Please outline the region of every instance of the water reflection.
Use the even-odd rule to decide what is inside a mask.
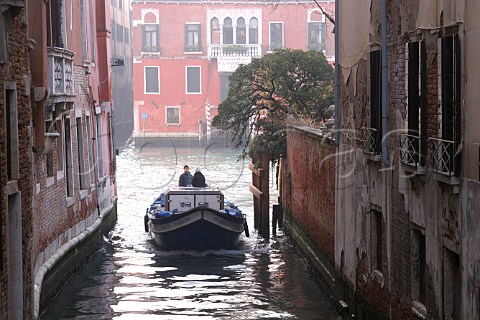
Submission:
[[[65,287],[50,307],[42,314],[41,319],[253,319],[337,319],[328,293],[313,279],[304,262],[281,232],[267,243],[253,231],[253,219],[252,196],[248,191],[251,177],[246,162],[237,161],[238,155],[230,150],[221,148],[176,149],[172,148],[136,150],[130,146],[120,154],[117,162],[118,200],[118,223],[103,247]],[[225,250],[201,252],[169,251],[158,250],[143,229],[143,215],[147,206],[169,181],[176,183],[186,164],[202,167],[208,183],[219,187],[228,199],[236,204],[247,214],[251,231],[250,238],[242,237],[240,247],[236,250]]]

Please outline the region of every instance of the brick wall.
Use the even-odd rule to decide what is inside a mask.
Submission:
[[[288,195],[284,205],[298,223],[311,238],[311,239],[333,264],[334,260],[335,201],[335,153],[336,149],[334,143],[329,139],[320,134],[318,130],[302,127],[298,127],[289,131],[287,138],[288,167],[287,171],[291,178],[289,179],[290,185],[286,187],[284,195]]]
[[[27,27],[25,23],[24,10],[22,9],[13,21],[6,35],[5,30],[0,30],[0,35],[7,40],[6,51],[7,55],[5,63],[0,64],[0,93],[0,119],[5,119],[5,106],[4,93],[6,82],[15,83],[17,97],[19,164],[18,192],[21,197],[21,207],[22,223],[23,289],[24,295],[23,304],[24,308],[23,313],[25,319],[31,318],[32,292],[31,248],[32,244],[32,210],[31,206],[32,188],[32,164],[30,131],[32,123],[32,116],[30,98],[30,80],[29,55],[27,41]],[[5,191],[7,180],[7,161],[5,152],[6,148],[6,130],[4,121],[0,121],[0,178],[0,198],[1,236],[2,256],[0,272],[0,319],[8,318],[9,295],[8,286],[8,265],[9,251],[7,246],[8,224],[8,197]],[[8,15],[9,11],[5,11],[4,15]]]

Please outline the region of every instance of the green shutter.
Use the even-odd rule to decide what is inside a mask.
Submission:
[[[145,48],[146,44],[146,36],[145,31],[146,33],[145,29],[145,25],[142,25],[142,49]]]

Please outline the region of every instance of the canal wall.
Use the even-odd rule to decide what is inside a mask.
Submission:
[[[283,208],[285,232],[290,235],[300,249],[305,255],[318,273],[320,278],[333,293],[336,284],[335,273],[334,248],[335,232],[335,158],[336,148],[335,143],[320,130],[304,126],[296,126],[289,129],[287,137],[287,157],[283,159],[281,175],[281,199]]]
[[[57,249],[42,265],[37,272],[35,280],[34,305],[34,313],[35,319],[46,308],[68,279],[87,261],[91,255],[97,251],[103,241],[103,237],[113,228],[117,220],[117,206],[116,201],[101,211],[100,215],[95,211],[88,218],[65,232],[77,234]]]

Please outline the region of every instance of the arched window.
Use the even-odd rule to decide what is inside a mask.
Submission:
[[[211,19],[211,44],[220,44],[220,27],[218,18],[215,17]]]
[[[241,17],[237,19],[236,32],[236,43],[239,44],[246,44],[246,30],[245,19]]]
[[[258,21],[256,18],[252,18],[250,19],[249,28],[249,44],[258,44]]]
[[[232,19],[228,17],[224,19],[223,32],[223,44],[233,44],[233,32]]]

